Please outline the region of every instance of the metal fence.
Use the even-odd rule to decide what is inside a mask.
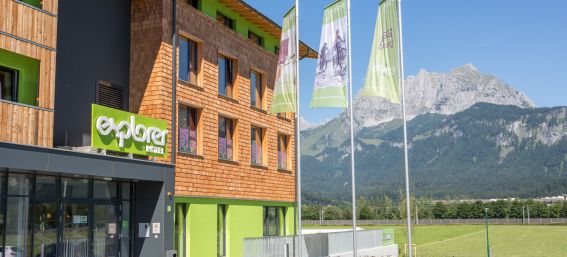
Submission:
[[[302,243],[303,256],[315,257],[328,256],[335,256],[346,253],[352,253],[352,231],[303,235],[303,245]],[[289,257],[294,256],[293,253],[299,253],[297,237],[287,236],[285,237],[274,237],[248,238],[244,239],[243,246],[243,257]],[[359,250],[374,249],[384,245],[383,230],[364,230],[362,231],[357,231],[357,245]],[[393,231],[388,231],[389,239],[385,241],[393,243]]]
[[[514,224],[532,224],[530,225],[539,224],[545,225],[558,224],[567,224],[567,218],[541,218],[519,219],[513,218],[515,219],[488,219],[489,224],[501,225]],[[433,225],[461,225],[484,224],[484,219],[420,219],[418,220],[412,220],[412,224]],[[352,220],[305,220],[301,223],[305,225],[352,225]],[[399,225],[406,224],[406,220],[358,220],[356,225]]]

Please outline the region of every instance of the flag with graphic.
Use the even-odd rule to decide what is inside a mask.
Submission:
[[[400,103],[400,79],[399,50],[398,7],[398,0],[383,0],[379,6],[378,15],[375,30],[374,40],[367,72],[364,85],[361,94],[364,96],[379,96],[387,99],[393,103]]]
[[[297,72],[296,68],[297,62],[297,56],[298,52],[297,43],[296,9],[294,6],[284,17],[278,59],[278,63],[275,82],[274,94],[270,110],[270,113],[296,112],[296,104]]]
[[[347,38],[347,31],[348,27],[347,16],[346,0],[340,0],[325,8],[324,12],[322,32],[317,63],[315,80],[313,94],[310,106],[311,108],[330,107],[334,107],[347,108],[347,93],[346,89],[348,81],[348,60],[349,52]]]

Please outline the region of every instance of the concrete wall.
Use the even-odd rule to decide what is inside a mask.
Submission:
[[[111,83],[122,88],[123,97],[126,107],[128,103],[130,52],[130,0],[97,0],[87,4],[81,1],[71,0],[61,0],[59,3],[57,57],[57,64],[55,100],[56,104],[54,142],[54,146],[85,146],[90,145],[90,112],[91,104],[95,102],[96,82],[100,80]]]

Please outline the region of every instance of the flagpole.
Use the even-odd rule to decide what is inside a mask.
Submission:
[[[400,78],[402,101],[403,126],[404,140],[404,150],[405,172],[406,196],[406,209],[408,232],[408,239],[409,257],[412,257],[412,238],[411,221],[410,198],[409,170],[408,145],[407,126],[406,113],[405,92],[404,69],[404,57],[402,19],[402,10],[401,0],[398,0],[399,37],[400,39]]]
[[[350,13],[351,11],[350,0],[346,0],[347,2],[347,22],[348,44],[348,66],[349,72],[348,85],[349,105],[350,127],[350,137],[351,159],[351,168],[352,186],[351,184],[352,192],[352,209],[353,243],[353,257],[358,257],[357,246],[357,233],[356,228],[357,224],[356,199],[356,187],[355,164],[355,158],[354,135],[354,122],[353,115],[354,117],[353,104],[352,75],[352,71],[351,36],[351,30],[350,32],[351,24]]]
[[[295,134],[296,159],[295,157],[296,165],[296,171],[297,181],[296,185],[297,199],[298,227],[298,243],[299,257],[302,257],[303,253],[302,251],[303,247],[302,222],[302,215],[301,176],[301,162],[300,139],[300,103],[299,105],[300,98],[299,75],[300,48],[299,31],[299,0],[295,0],[295,18],[296,40],[296,107],[296,129]]]

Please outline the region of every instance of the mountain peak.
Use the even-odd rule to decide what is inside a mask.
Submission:
[[[452,70],[452,73],[468,73],[472,72],[476,73],[480,73],[478,69],[471,63],[469,63],[462,66],[456,68]]]
[[[513,88],[501,80],[491,75],[484,74],[471,64],[466,64],[454,69],[449,73],[428,72],[423,69],[415,76],[408,76],[406,80],[406,100],[407,114],[406,118],[410,120],[417,116],[428,113],[448,115],[454,114],[465,110],[477,103],[490,103],[500,105],[510,105],[522,108],[531,108],[536,107],[527,96]],[[378,97],[358,96],[354,104],[355,120],[354,128],[356,133],[364,128],[375,126],[394,120],[402,119],[400,104],[393,104],[384,98]],[[320,141],[316,140],[310,143],[321,146],[339,144],[347,137],[349,127],[346,113],[343,112],[340,116],[328,123],[317,128],[323,136]]]

